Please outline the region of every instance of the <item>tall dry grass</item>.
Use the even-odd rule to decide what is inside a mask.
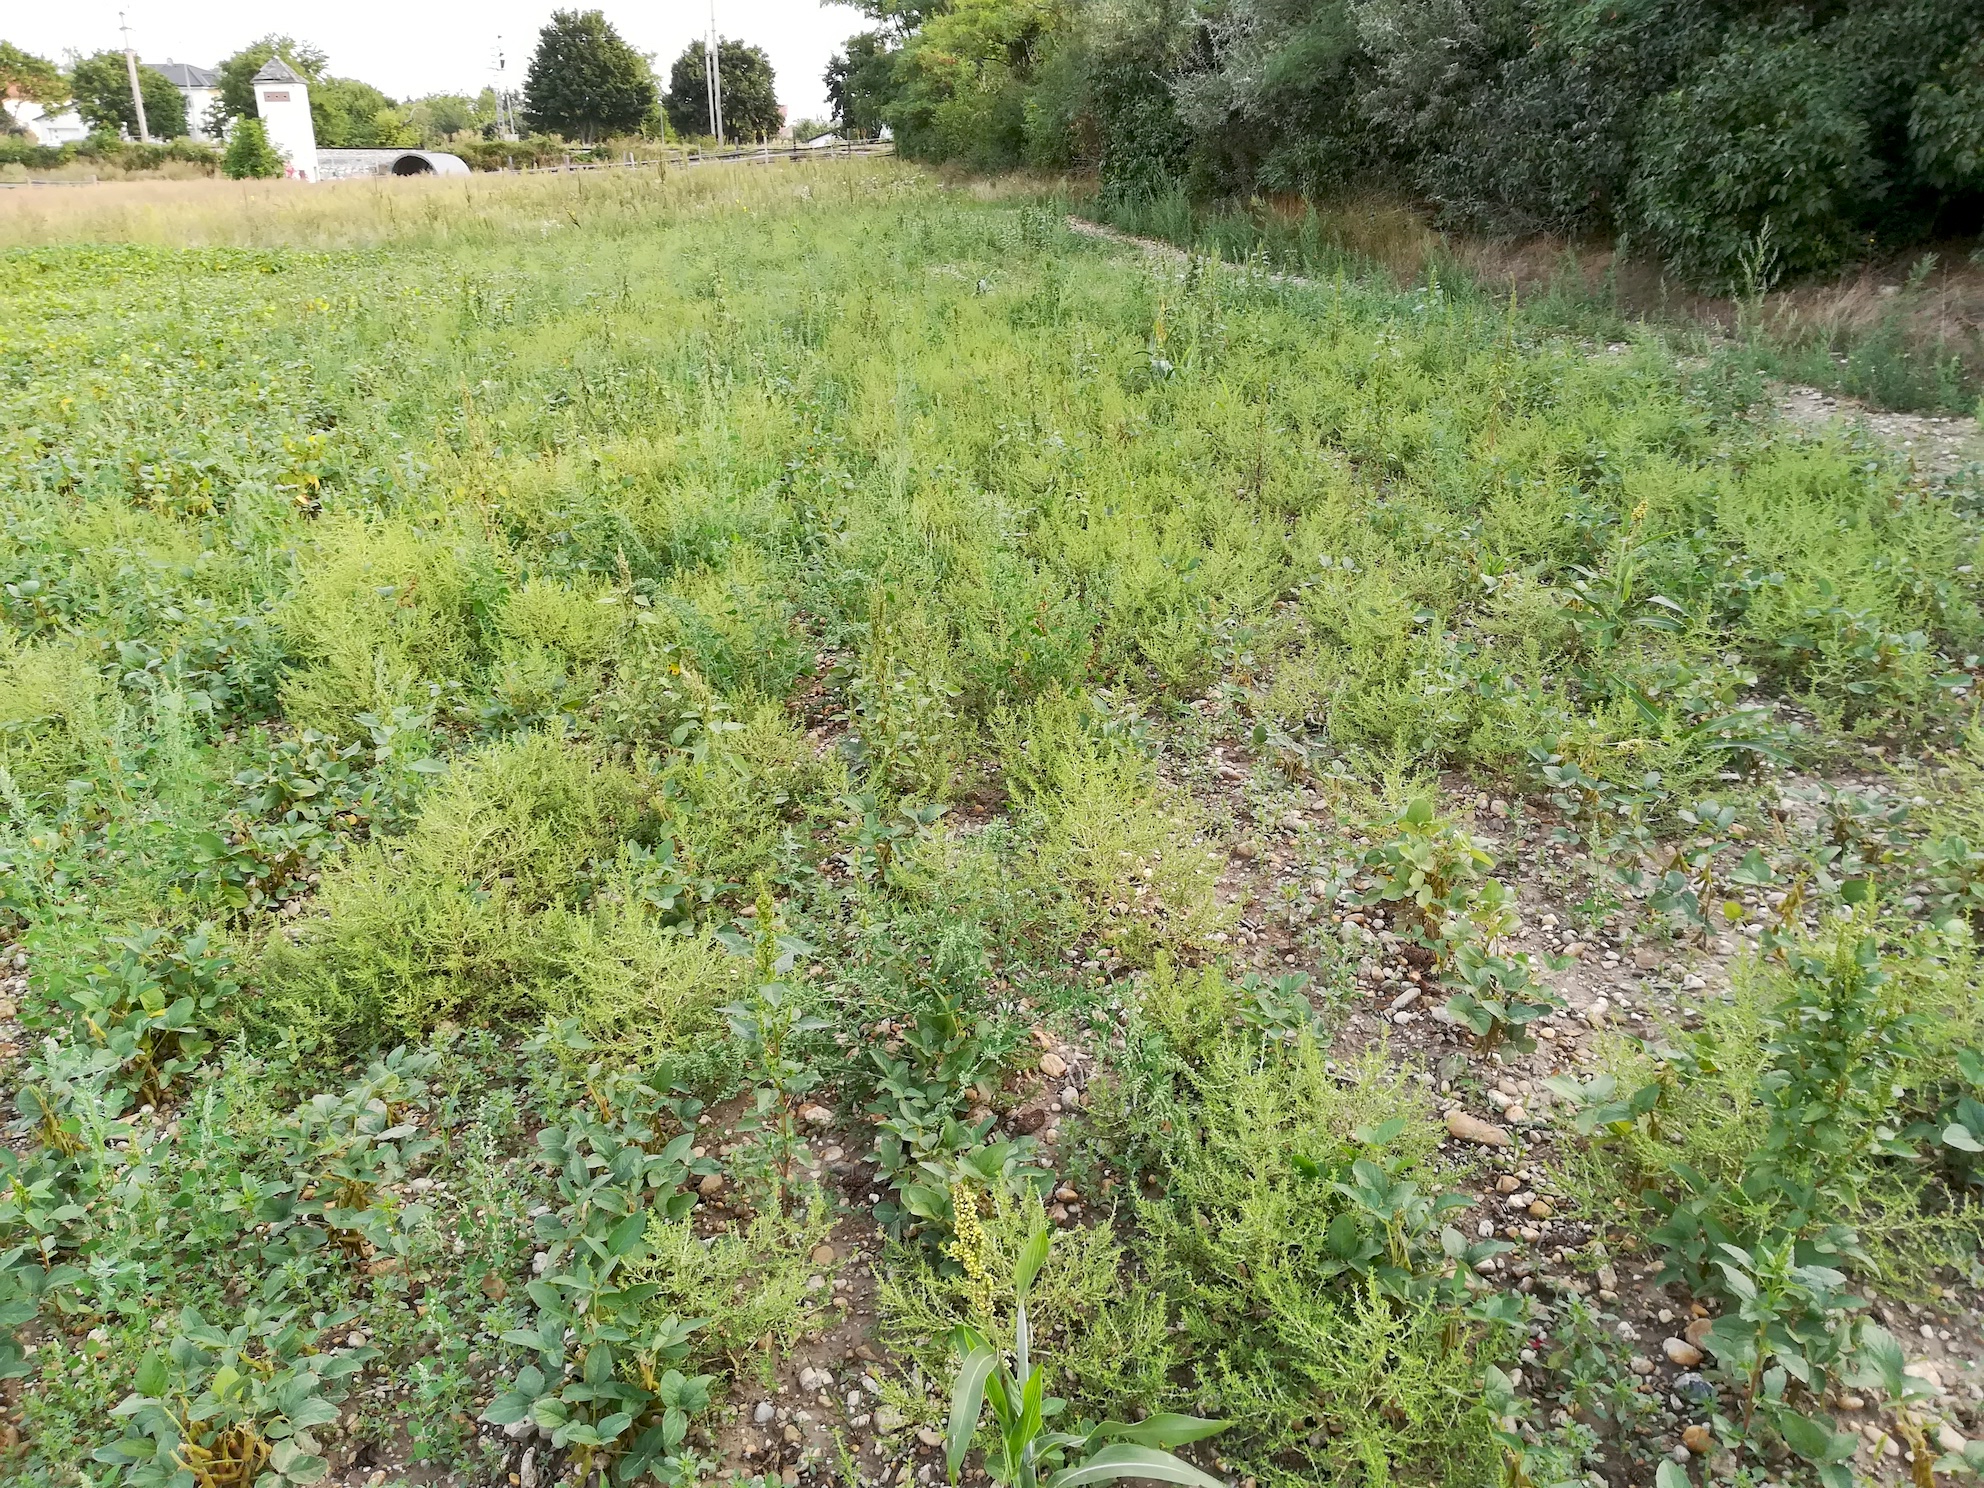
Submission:
[[[742,208],[795,195],[864,197],[908,179],[907,169],[888,161],[774,162],[767,164],[715,164],[671,171],[659,167],[524,175],[478,174],[462,177],[389,177],[319,183],[272,180],[138,180],[0,191],[0,248],[95,242],[137,243],[164,246],[227,246],[335,249],[389,242],[456,242],[636,223],[657,212]]]

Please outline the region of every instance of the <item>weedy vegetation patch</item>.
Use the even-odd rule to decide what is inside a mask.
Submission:
[[[1646,327],[1608,350],[1511,300],[1344,265],[1305,280],[1080,235],[1047,193],[963,189],[886,162],[617,179],[545,177],[177,197],[150,215],[1,218],[0,479],[0,1075],[0,1464],[21,1484],[209,1488],[313,1484],[1203,1484],[1560,1488],[1964,1483],[1984,1473],[1978,1200],[1984,1180],[1984,719],[1984,488],[1977,470],[1927,474],[1866,434],[1782,424],[1741,348],[1692,358]]]

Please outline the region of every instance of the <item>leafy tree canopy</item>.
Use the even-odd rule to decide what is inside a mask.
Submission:
[[[0,96],[11,96],[48,106],[66,101],[70,96],[69,84],[53,61],[26,52],[9,43],[0,40]]]
[[[639,131],[656,98],[655,81],[647,59],[624,41],[600,11],[556,10],[541,33],[526,76],[522,113],[529,129],[587,141]]]
[[[310,96],[312,119],[318,145],[328,148],[359,148],[394,145],[403,142],[396,138],[381,138],[378,122],[382,114],[391,120],[387,133],[394,133],[402,116],[393,100],[375,87],[354,79],[324,77],[312,83]]]
[[[126,60],[122,52],[106,51],[75,61],[71,76],[71,93],[80,116],[95,130],[124,133],[134,140],[141,136],[131,93]],[[187,119],[184,96],[165,76],[152,68],[140,66],[137,72],[145,109],[145,125],[154,139],[173,139],[187,135]]]
[[[321,49],[285,35],[271,34],[238,51],[220,64],[214,123],[220,124],[256,113],[252,78],[272,56],[279,56],[314,86],[325,74],[329,57]]]
[[[881,32],[872,31],[849,37],[842,51],[831,59],[824,77],[835,121],[841,129],[868,135],[876,134],[885,122],[883,110],[892,97],[895,84],[894,64],[896,51]]]
[[[769,56],[760,48],[732,39],[721,39],[718,52],[722,111],[726,137],[737,141],[776,136],[782,125]],[[688,137],[713,135],[705,86],[706,44],[698,39],[674,61],[663,107],[677,133]]]

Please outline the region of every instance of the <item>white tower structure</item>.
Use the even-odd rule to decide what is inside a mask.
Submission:
[[[253,77],[257,113],[263,122],[271,144],[288,162],[288,173],[296,179],[319,180],[319,164],[306,80],[279,57],[272,56]]]

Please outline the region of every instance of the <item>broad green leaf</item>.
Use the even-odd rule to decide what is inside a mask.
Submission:
[[[523,1420],[529,1412],[534,1398],[519,1391],[511,1390],[497,1396],[483,1412],[481,1418],[485,1422],[499,1426],[507,1426]]]
[[[1226,1429],[1231,1423],[1175,1413],[1157,1413],[1137,1423],[1106,1421],[1095,1429],[1094,1437],[1104,1440],[1121,1440],[1152,1447],[1167,1448],[1207,1438]]]
[[[616,1257],[624,1257],[632,1254],[640,1245],[646,1228],[647,1210],[636,1210],[612,1228],[607,1244],[609,1253]]]
[[[967,1355],[960,1367],[953,1389],[946,1441],[947,1462],[950,1474],[955,1475],[975,1433],[988,1379],[999,1363],[998,1355],[989,1347],[978,1345]]]
[[[1053,1234],[1044,1220],[1040,1218],[1018,1257],[1015,1267],[1015,1291],[1022,1299],[1026,1296],[1047,1256]]]
[[[1084,1485],[1126,1478],[1132,1478],[1191,1485],[1195,1488],[1227,1488],[1224,1482],[1167,1452],[1137,1445],[1121,1445],[1105,1448],[1082,1463],[1062,1469],[1048,1479],[1045,1488],[1080,1488]]]

